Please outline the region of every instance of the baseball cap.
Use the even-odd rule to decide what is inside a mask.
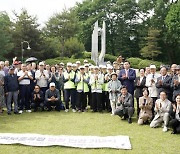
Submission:
[[[40,61],[39,66],[44,66],[44,64],[45,63],[41,62]]]
[[[81,62],[80,61],[76,61],[76,64],[81,64]]]
[[[49,86],[51,87],[55,87],[55,83],[53,82],[51,82]]]
[[[85,58],[84,63],[88,63],[88,59],[87,61]]]
[[[85,67],[83,66],[79,66],[79,69],[85,69]]]
[[[11,65],[10,67],[9,65],[9,70],[14,70],[15,68],[15,67]]]
[[[156,69],[156,66],[154,65],[150,65],[150,69]]]
[[[68,66],[72,66],[72,63],[68,62],[67,65]]]

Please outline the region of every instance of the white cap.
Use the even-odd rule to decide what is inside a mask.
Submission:
[[[76,64],[81,64],[81,62],[80,61],[76,61]]]
[[[49,86],[50,87],[55,87],[55,83],[53,82],[51,82]]]
[[[102,68],[104,69],[108,68],[104,65],[102,65]]]
[[[39,65],[40,66],[44,66],[44,62],[40,62]]]
[[[107,61],[107,64],[111,64],[111,62],[109,61]]]
[[[84,69],[86,68],[82,65],[83,66],[79,66],[79,69]]]
[[[112,72],[111,75],[112,77],[112,75],[116,75],[117,77],[117,73],[116,72]]]
[[[150,65],[150,69],[156,69],[156,66],[154,65]]]
[[[83,66],[88,67],[89,67],[89,64],[86,64]]]
[[[72,66],[73,67],[77,67],[77,64],[73,63]]]
[[[59,64],[64,66],[64,63],[62,62]]]
[[[94,69],[94,65],[92,65],[88,68],[93,69]]]
[[[68,61],[67,66],[72,66],[72,64],[73,63],[69,62]]]
[[[106,68],[109,69],[113,69],[113,66],[110,65]]]
[[[87,61],[85,58],[84,63],[88,63],[88,59]]]
[[[98,66],[94,66],[94,69],[99,69],[99,67]]]

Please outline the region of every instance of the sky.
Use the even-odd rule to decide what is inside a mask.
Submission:
[[[38,19],[38,23],[42,24],[42,25],[55,13],[61,12],[64,8],[69,8],[75,6],[76,2],[81,2],[84,0],[0,0],[0,11],[6,11],[10,16],[12,18],[14,17],[12,11],[14,11],[18,13],[20,13],[22,8],[28,9],[27,10],[29,14],[34,16],[36,15]]]

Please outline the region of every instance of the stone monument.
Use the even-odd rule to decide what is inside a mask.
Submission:
[[[104,63],[104,59],[106,51],[106,26],[105,21],[103,21],[103,25],[102,30],[99,26],[98,28],[98,21],[96,21],[94,27],[94,29],[92,35],[92,41],[91,54],[91,58],[95,63],[97,65],[102,64]],[[98,36],[101,36],[101,51],[100,55],[98,55]]]

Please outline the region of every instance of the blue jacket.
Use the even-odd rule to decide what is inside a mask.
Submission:
[[[125,69],[123,69],[119,72],[118,79],[120,80],[123,86],[124,84],[127,88],[129,93],[133,95],[134,95],[134,89],[135,89],[134,85],[134,81],[136,78],[136,74],[135,70],[131,69],[129,69],[128,74],[128,78],[124,79],[122,78],[123,74],[126,74]]]
[[[4,79],[4,87],[5,93],[10,92],[18,91],[19,89],[19,85],[18,78],[16,74],[10,75],[11,74],[7,74]]]

